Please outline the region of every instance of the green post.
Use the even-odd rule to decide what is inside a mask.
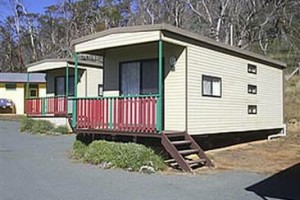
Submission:
[[[77,121],[76,120],[77,115],[76,111],[77,113],[77,109],[76,105],[77,107],[76,101],[77,103],[77,91],[78,75],[78,56],[76,52],[74,55],[75,70],[74,79],[74,96],[75,98],[73,99],[72,106],[72,127],[75,128],[76,126]]]
[[[157,108],[157,123],[156,127],[159,133],[161,133],[162,129],[162,108],[163,110],[162,103],[162,94],[163,76],[163,41],[161,40],[159,40],[158,46],[158,54],[159,52],[158,59],[158,91]]]
[[[43,98],[42,101],[42,115],[44,116],[46,114],[47,102],[47,98]]]
[[[29,83],[30,79],[29,74],[27,71],[27,76],[26,89],[26,98],[29,98]]]
[[[68,61],[67,63],[66,70],[65,74],[66,72],[66,83],[65,81],[66,89],[65,87],[66,93],[66,115],[68,115],[68,101],[69,87],[69,72]]]
[[[65,74],[66,72],[66,79],[64,80],[66,80],[65,84],[66,86],[65,91],[66,89],[66,97],[68,97],[69,89],[69,71],[68,64],[67,62],[66,70]]]

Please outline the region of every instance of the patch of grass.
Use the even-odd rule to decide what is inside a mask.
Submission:
[[[87,150],[88,146],[82,142],[77,140],[73,143],[73,148],[71,157],[75,159],[78,159],[79,160],[84,158],[85,153]]]
[[[34,121],[31,132],[34,134],[45,134],[49,133],[54,129],[54,125],[50,122],[45,120],[34,120]]]
[[[33,128],[33,125],[35,120],[25,117],[22,117],[20,123],[20,131],[23,132],[31,132]]]
[[[106,163],[110,163],[112,168],[120,168],[132,171],[139,171],[142,166],[148,166],[152,167],[156,171],[162,170],[165,168],[165,164],[163,158],[155,153],[152,149],[148,148],[143,145],[132,143],[121,143],[102,141],[94,141],[87,147],[82,143],[76,141],[73,145],[73,157],[81,159],[82,157],[85,162],[96,165]]]
[[[53,135],[57,135],[68,134],[68,127],[64,126],[59,126],[55,127],[55,125],[50,122],[46,120],[35,120],[30,118],[24,117],[21,120],[20,132],[28,132],[34,134],[40,134]]]
[[[59,126],[58,126],[51,130],[51,132],[52,132],[64,135],[64,134],[68,134],[69,133],[68,128],[69,127],[61,125]]]

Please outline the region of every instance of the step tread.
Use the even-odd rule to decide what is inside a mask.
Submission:
[[[199,165],[201,163],[203,163],[207,161],[204,159],[198,159],[196,160],[186,160],[187,164],[191,167]],[[171,164],[169,165],[173,167],[178,166],[178,163],[176,162],[172,163],[168,163]]]
[[[188,149],[186,150],[182,150],[178,151],[180,154],[185,155],[190,154],[194,154],[199,152],[199,149]]]
[[[170,142],[174,145],[179,145],[190,144],[193,142],[189,140],[181,140],[179,141],[172,141]]]
[[[164,161],[165,163],[169,163],[176,162],[175,159],[169,159]]]

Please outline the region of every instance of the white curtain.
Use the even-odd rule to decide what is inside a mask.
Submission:
[[[206,95],[211,95],[212,90],[211,85],[212,87],[211,83],[212,82],[204,77],[203,84],[203,94]]]
[[[214,79],[213,78],[212,83],[213,88],[212,95],[217,96],[221,96],[221,84],[220,79]]]

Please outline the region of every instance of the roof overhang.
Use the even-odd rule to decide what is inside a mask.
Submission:
[[[158,24],[154,25],[134,26],[113,28],[107,30],[73,40],[71,43],[76,53],[83,53],[100,52],[106,49],[151,42],[161,40],[180,45],[185,46],[186,43],[191,43],[218,51],[219,51],[236,56],[270,65],[278,68],[282,68],[287,67],[285,63],[275,60],[265,56],[241,49],[237,47],[230,46],[216,41],[210,38],[175,27],[171,25],[165,24]]]
[[[67,66],[71,68],[74,68],[74,60],[68,59],[45,59],[40,61],[39,61],[26,65],[27,71],[28,72],[44,72],[52,70],[66,68]],[[99,63],[92,62],[86,61],[79,61],[78,64],[78,68],[81,69],[85,69],[88,67],[93,67],[100,68],[103,66]]]

